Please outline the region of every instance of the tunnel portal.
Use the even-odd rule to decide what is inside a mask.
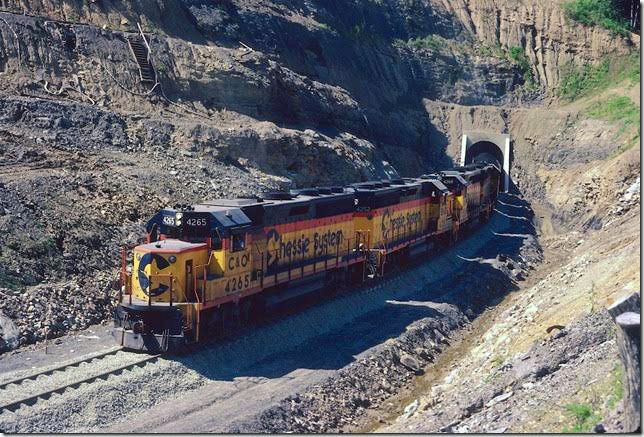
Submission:
[[[510,145],[510,136],[506,134],[498,134],[482,132],[464,132],[462,141],[461,156],[461,165],[477,162],[491,163],[497,166],[501,170],[502,174],[501,183],[503,191],[508,191],[510,180],[510,156],[511,152]]]

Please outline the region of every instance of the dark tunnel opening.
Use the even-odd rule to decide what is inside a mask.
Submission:
[[[503,153],[499,147],[495,143],[488,141],[480,141],[468,146],[465,157],[465,164],[480,162],[494,164],[503,173],[503,166],[504,158]],[[506,190],[504,178],[502,176],[500,182],[502,190]]]

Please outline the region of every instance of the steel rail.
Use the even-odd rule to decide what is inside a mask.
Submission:
[[[27,380],[32,380],[42,375],[49,375],[69,367],[76,367],[83,363],[90,362],[96,359],[102,358],[106,356],[111,355],[123,350],[123,346],[118,346],[101,352],[76,361],[45,370],[33,373],[26,376],[3,382],[0,382],[0,389],[3,389],[9,385],[14,384],[18,385]]]
[[[85,383],[89,383],[99,379],[103,379],[105,380],[111,375],[120,373],[131,368],[133,368],[149,362],[156,361],[162,354],[157,355],[148,355],[138,360],[98,374],[69,383],[64,385],[13,401],[0,405],[0,412],[9,411],[14,411],[23,404],[28,405],[33,405],[40,399],[48,399],[53,393],[63,393],[67,388],[77,387]]]

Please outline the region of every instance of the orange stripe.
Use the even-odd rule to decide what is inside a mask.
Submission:
[[[352,221],[353,217],[353,213],[347,213],[320,219],[313,219],[303,220],[291,223],[288,223],[264,227],[264,232],[275,229],[282,234],[293,232],[301,231],[313,228],[327,226],[334,224],[345,224]]]
[[[354,215],[358,217],[375,216],[382,215],[387,208],[391,211],[398,211],[413,208],[413,207],[431,203],[431,197],[424,197],[426,198],[412,200],[406,202],[388,206],[368,211],[357,211]]]

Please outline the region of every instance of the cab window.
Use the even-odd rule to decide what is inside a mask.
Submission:
[[[245,250],[245,239],[246,235],[245,233],[243,234],[233,234],[231,235],[232,245],[232,250],[233,252]]]
[[[215,228],[214,232],[212,232],[211,241],[212,250],[221,250],[222,248],[222,237],[218,229]]]

